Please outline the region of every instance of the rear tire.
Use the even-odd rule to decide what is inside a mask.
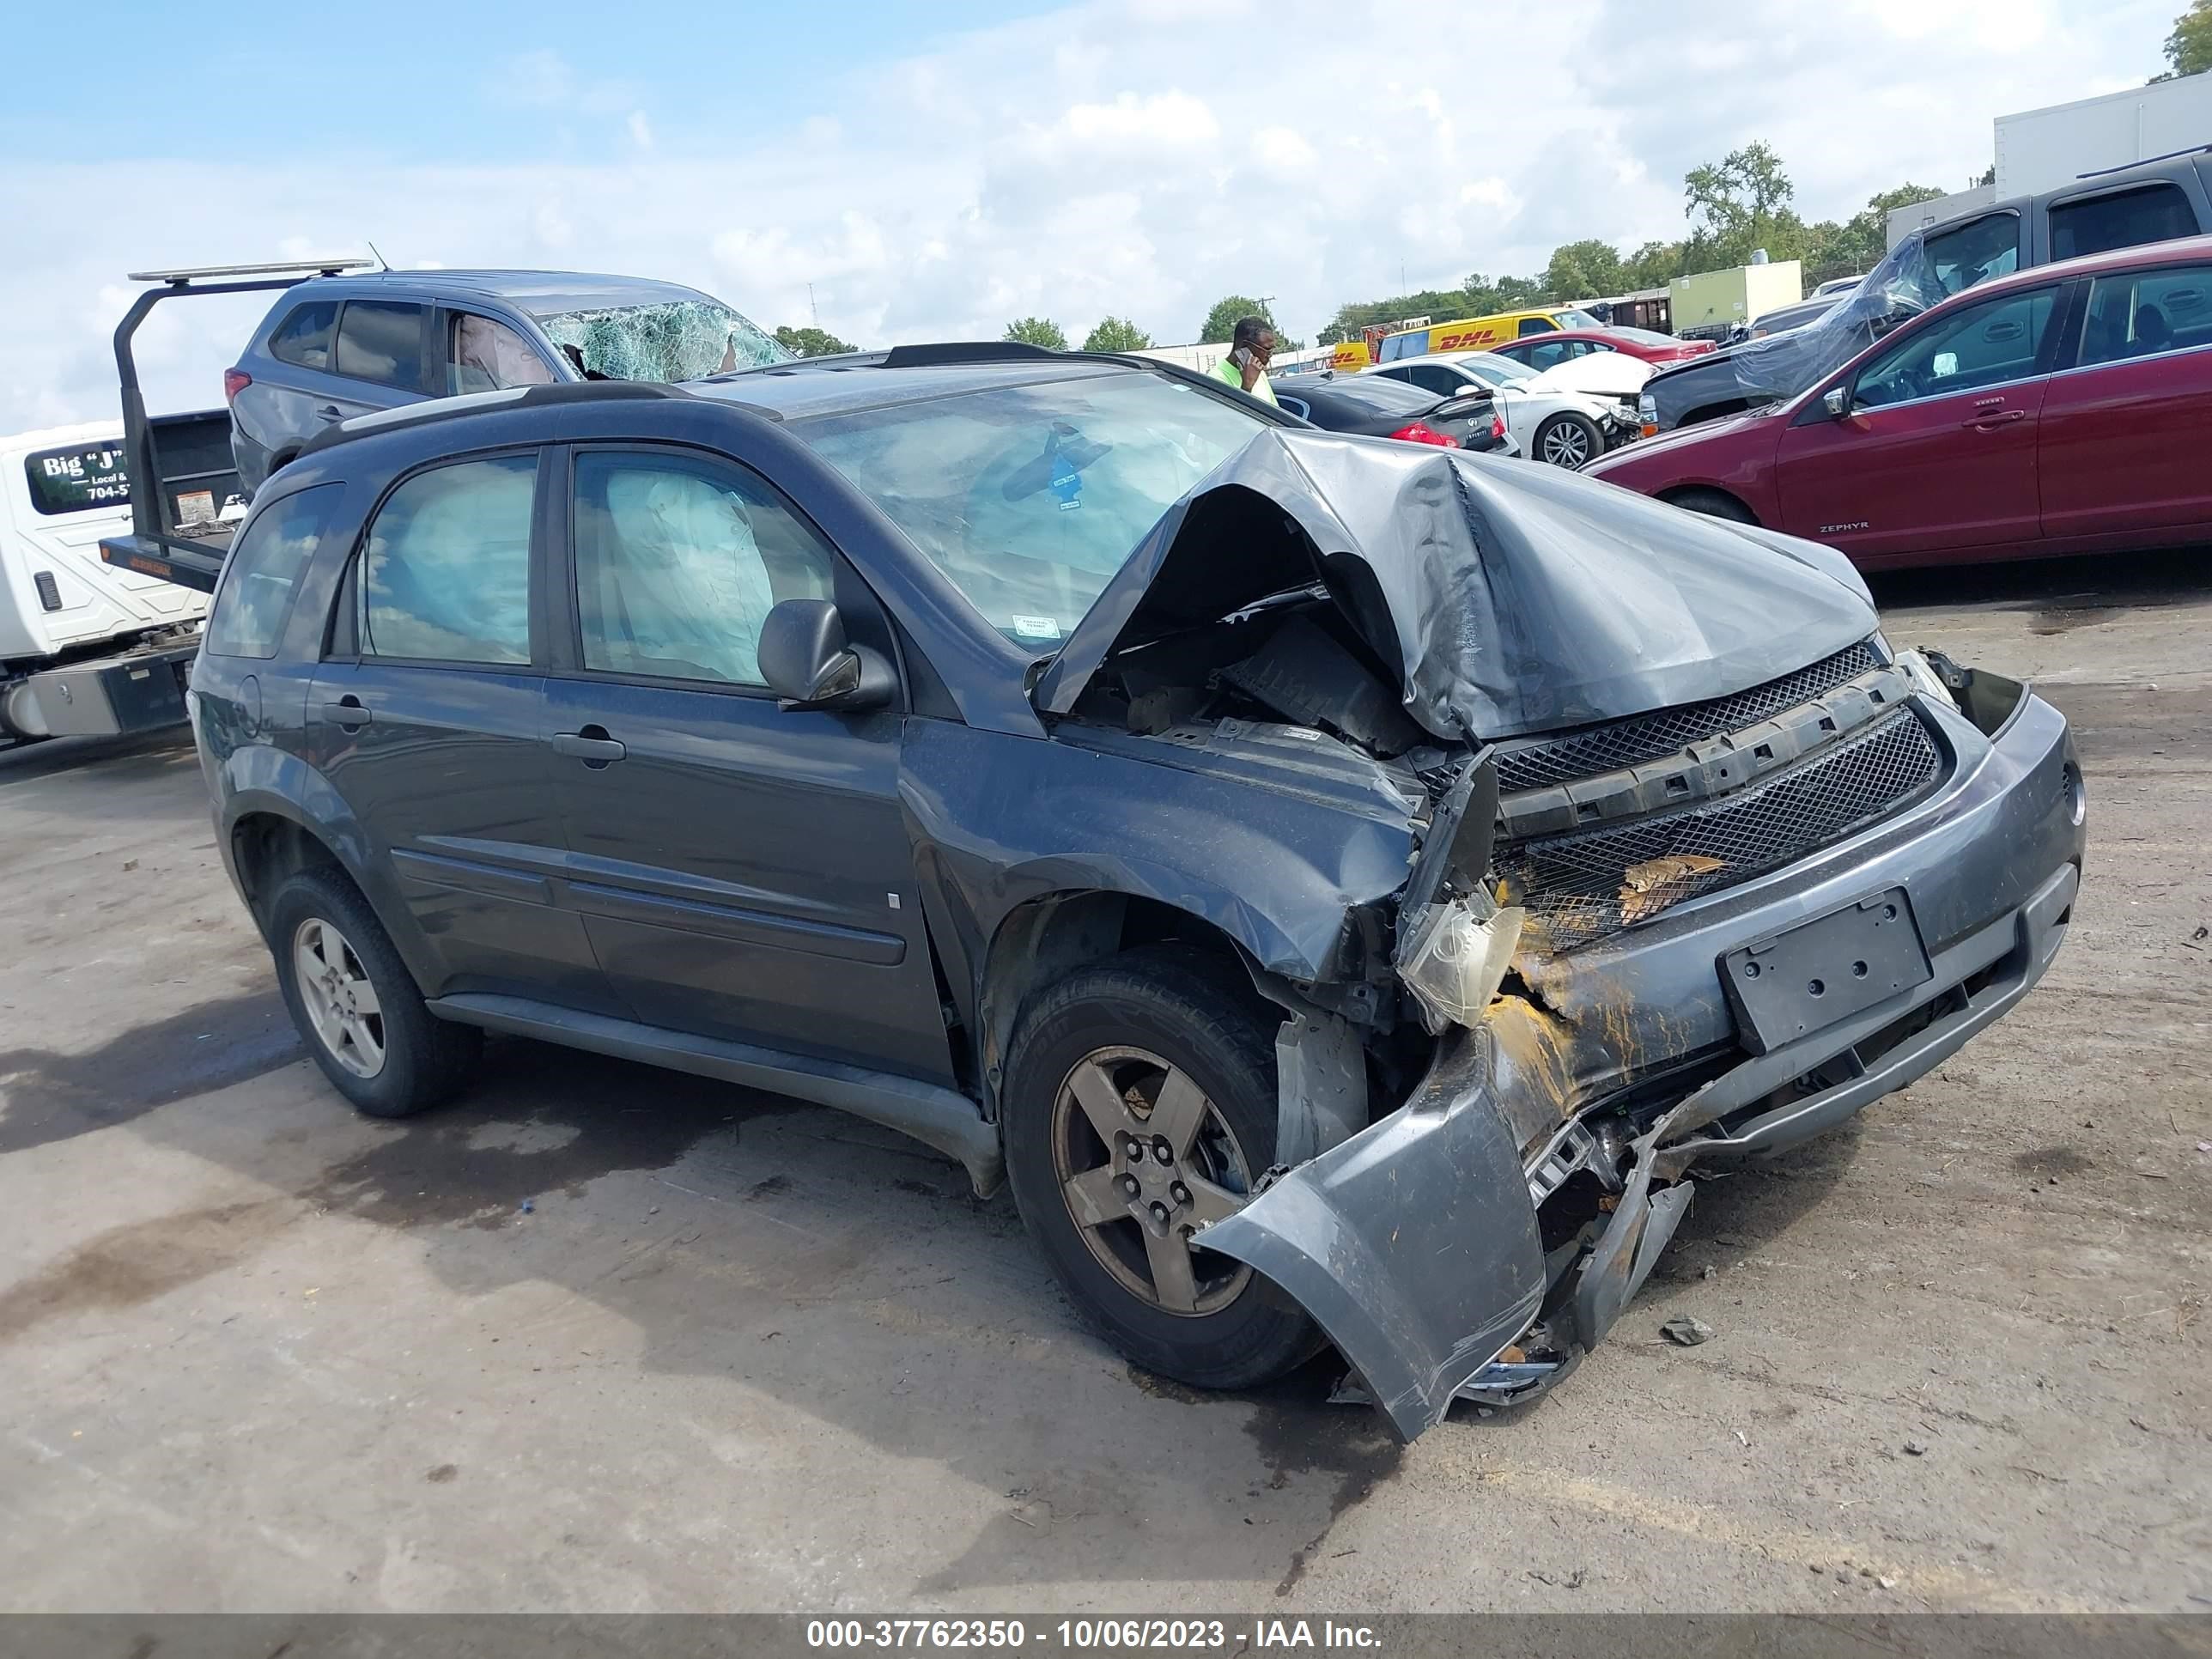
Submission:
[[[1692,512],[1734,522],[1756,525],[1757,520],[1748,507],[1738,499],[1720,490],[1706,489],[1692,489],[1676,492],[1663,497],[1668,503]]]
[[[1603,439],[1595,422],[1580,415],[1563,411],[1548,418],[1538,427],[1532,442],[1532,456],[1541,462],[1577,471],[1604,453]]]
[[[1279,1112],[1273,1043],[1275,1022],[1243,983],[1241,968],[1184,948],[1155,945],[1081,969],[1034,997],[1021,1015],[1010,1048],[1002,1111],[1010,1184],[1026,1226],[1067,1293],[1115,1348],[1143,1368],[1198,1388],[1237,1389],[1273,1380],[1312,1355],[1321,1337],[1304,1311],[1277,1286],[1231,1259],[1188,1243],[1186,1229],[1239,1207],[1274,1158]]]
[[[325,865],[297,872],[279,885],[270,903],[268,934],[283,999],[307,1048],[331,1084],[364,1115],[388,1120],[412,1116],[446,1101],[465,1083],[481,1049],[481,1031],[440,1019],[429,1012],[411,975],[363,895],[341,872]]]

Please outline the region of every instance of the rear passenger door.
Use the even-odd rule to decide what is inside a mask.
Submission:
[[[902,714],[896,708],[855,714],[780,709],[756,659],[761,624],[775,602],[795,598],[835,598],[851,637],[896,658],[887,622],[863,582],[799,509],[755,471],[704,452],[653,446],[579,446],[571,452],[556,656],[548,683],[550,727],[571,861],[568,891],[614,989],[643,1023],[945,1083],[951,1075],[942,1002],[922,919],[910,838],[897,788]]]
[[[391,871],[398,899],[434,965],[427,994],[500,993],[612,1012],[579,917],[556,906],[556,881],[566,857],[544,731],[544,646],[532,548],[545,460],[534,446],[441,461],[404,476],[375,508],[346,574],[331,649],[307,693],[310,761],[341,798],[368,842],[366,864]]]
[[[2092,279],[2073,363],[2053,376],[2046,396],[2039,438],[2042,527],[2048,538],[2168,532],[2212,524],[2212,263],[2118,271]]]

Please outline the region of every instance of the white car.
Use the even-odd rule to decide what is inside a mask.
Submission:
[[[1651,367],[1619,352],[1592,353],[1540,372],[1491,352],[1432,355],[1401,359],[1367,372],[1410,382],[1440,397],[1486,391],[1494,394],[1494,407],[1522,453],[1538,460],[1577,469],[1640,432],[1635,401]]]

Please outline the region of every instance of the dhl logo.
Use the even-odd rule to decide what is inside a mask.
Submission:
[[[1494,343],[1498,338],[1498,331],[1493,325],[1481,328],[1443,333],[1431,339],[1431,350],[1436,352],[1476,349]]]

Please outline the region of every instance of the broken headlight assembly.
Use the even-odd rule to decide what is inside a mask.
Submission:
[[[1466,896],[1429,906],[1417,922],[1399,961],[1399,975],[1420,1007],[1424,1023],[1433,1035],[1450,1024],[1474,1026],[1498,991],[1521,936],[1526,911],[1517,906],[1501,908],[1480,889]]]

